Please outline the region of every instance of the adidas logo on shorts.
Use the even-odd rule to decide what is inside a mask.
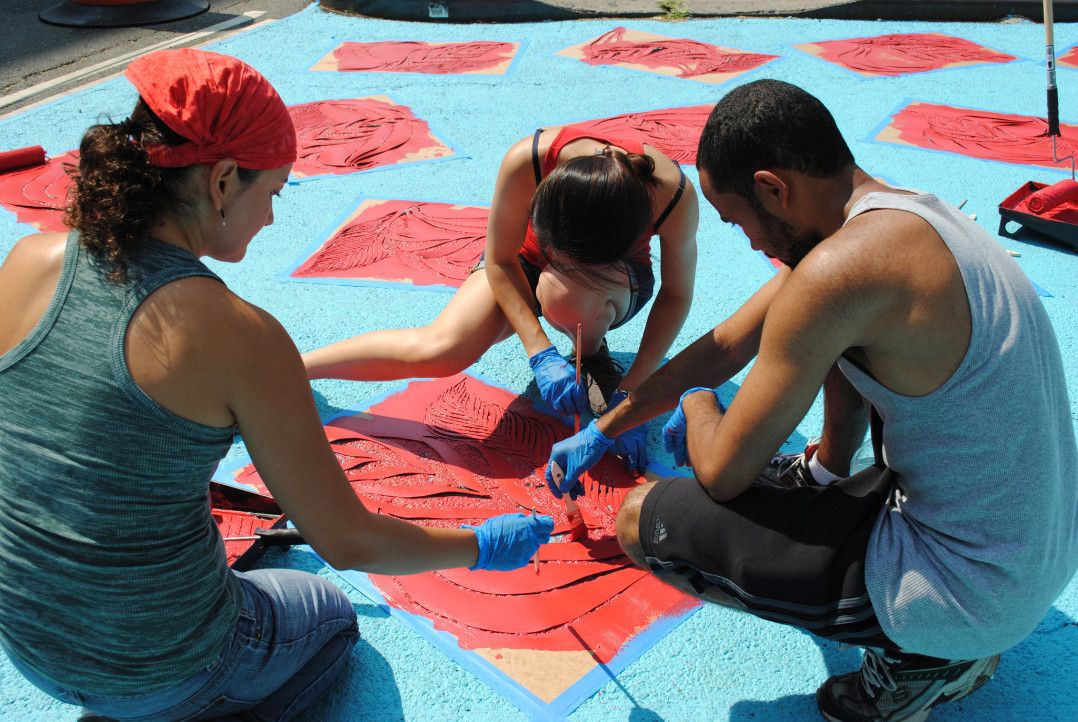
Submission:
[[[667,536],[667,531],[661,520],[656,520],[654,526],[652,538],[653,538],[653,543],[658,543],[663,541]]]

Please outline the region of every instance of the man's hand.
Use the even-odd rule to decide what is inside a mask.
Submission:
[[[519,513],[494,516],[478,526],[465,524],[461,527],[471,529],[475,532],[478,548],[478,558],[471,570],[479,569],[507,571],[526,566],[540,546],[548,542],[554,526],[553,518],[546,515],[534,515],[529,516]]]
[[[529,364],[535,376],[538,388],[543,399],[556,413],[564,415],[583,414],[589,407],[586,389],[581,383],[577,383],[575,370],[560,354],[553,345],[529,358]]]
[[[627,467],[637,473],[642,473],[648,464],[647,447],[647,430],[645,425],[641,424],[617,436],[615,440],[615,453],[620,456]],[[626,391],[616,390],[609,401],[607,412],[608,413],[629,396]]]
[[[709,392],[714,394],[721,411],[726,411],[719,398],[717,390],[706,387],[694,387],[684,392],[680,398],[672,416],[664,426],[662,435],[665,449],[672,454],[677,466],[691,466],[691,461],[688,457],[687,446],[687,423],[683,408],[684,399],[691,394],[699,392]]]
[[[584,490],[578,480],[579,476],[593,466],[615,442],[601,433],[594,420],[590,424],[577,434],[553,445],[545,476],[547,485],[553,495],[560,500],[567,491],[573,500]]]

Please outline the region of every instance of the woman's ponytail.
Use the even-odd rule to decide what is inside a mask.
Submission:
[[[81,245],[106,265],[109,281],[120,282],[126,278],[128,260],[164,210],[183,202],[183,187],[190,168],[161,168],[150,165],[144,146],[157,144],[178,145],[187,141],[166,127],[140,99],[131,117],[119,123],[108,123],[91,126],[82,137],[78,169],[72,172],[72,184],[65,213],[65,223],[78,232]]]

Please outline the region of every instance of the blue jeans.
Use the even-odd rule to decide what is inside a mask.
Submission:
[[[347,662],[358,635],[356,615],[351,603],[340,589],[327,580],[305,572],[283,569],[262,569],[244,573],[234,572],[243,591],[236,629],[215,662],[172,687],[139,697],[105,697],[63,688],[33,670],[9,652],[12,664],[37,687],[62,702],[81,705],[88,711],[111,718],[141,722],[187,722],[231,716],[251,722],[287,721],[307,707],[335,681]]]

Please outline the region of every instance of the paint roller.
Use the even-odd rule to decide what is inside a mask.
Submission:
[[[46,153],[42,146],[38,145],[0,152],[0,173],[12,171],[43,164],[46,162]]]

